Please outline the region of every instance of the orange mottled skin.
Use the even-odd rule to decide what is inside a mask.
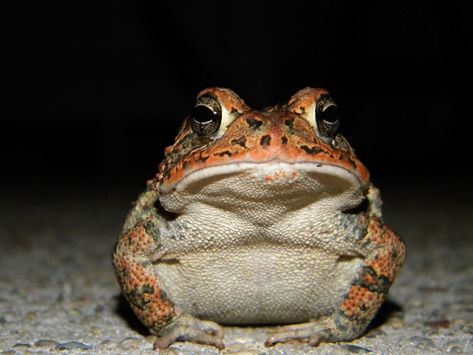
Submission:
[[[162,187],[173,186],[193,171],[218,165],[233,164],[237,162],[256,161],[263,162],[277,159],[288,162],[320,161],[326,164],[336,165],[355,172],[364,183],[369,182],[369,173],[365,166],[359,161],[354,152],[339,136],[340,144],[335,147],[326,143],[313,134],[313,127],[299,114],[309,111],[320,96],[329,93],[324,89],[317,89],[307,88],[294,95],[288,103],[268,108],[262,111],[254,111],[249,108],[232,92],[213,89],[206,89],[199,95],[211,93],[221,98],[229,112],[235,111],[240,114],[232,123],[223,137],[209,145],[204,144],[192,132],[189,120],[185,121],[175,143],[166,149],[166,158],[160,166],[159,183]],[[262,139],[266,139],[269,144],[262,144]]]
[[[163,295],[158,282],[152,271],[148,270],[152,268],[151,262],[144,258],[153,253],[156,247],[155,242],[151,237],[146,230],[146,221],[138,224],[132,229],[125,233],[119,240],[114,250],[113,259],[117,277],[126,298],[135,313],[143,322],[145,326],[151,329],[158,329],[164,326],[168,320],[175,316],[175,312],[172,303],[167,300]],[[143,262],[136,258],[137,254],[142,256]]]
[[[372,256],[365,261],[366,264],[357,282],[350,288],[344,301],[341,306],[341,311],[349,318],[363,321],[372,318],[385,299],[388,287],[394,280],[399,271],[402,264],[398,260],[405,260],[405,245],[401,243],[396,235],[377,218],[372,218],[369,223],[366,236],[360,243],[374,249]]]

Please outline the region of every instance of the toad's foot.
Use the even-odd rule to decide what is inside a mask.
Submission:
[[[154,349],[162,349],[166,348],[171,344],[177,341],[185,341],[214,346],[219,349],[224,349],[223,338],[223,328],[216,323],[209,321],[200,320],[189,315],[183,314],[173,320],[167,325],[159,331],[158,336],[154,343]]]
[[[277,343],[289,343],[293,342],[306,343],[312,346],[317,346],[324,341],[335,341],[336,336],[334,332],[335,328],[331,319],[326,319],[322,321],[315,321],[278,327],[271,331],[271,335],[265,342],[265,346],[269,347],[274,345]]]

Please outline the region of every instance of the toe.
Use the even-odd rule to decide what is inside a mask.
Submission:
[[[216,323],[209,321],[203,321],[188,315],[182,315],[160,331],[158,337],[154,343],[154,349],[164,349],[176,341],[187,342],[192,342],[201,344],[214,346],[220,349],[224,349],[223,338],[223,328]]]
[[[329,339],[330,333],[328,328],[324,327],[320,327],[320,324],[312,322],[285,326],[276,328],[275,330],[271,331],[271,335],[265,342],[265,346],[269,347],[279,343],[292,343],[290,342],[305,343],[314,346],[318,346],[322,340]]]

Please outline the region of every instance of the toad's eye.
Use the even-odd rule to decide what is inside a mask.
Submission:
[[[208,95],[204,95],[199,98],[197,102],[190,115],[190,122],[192,130],[199,136],[211,136],[212,134],[216,133],[220,126],[222,117],[222,112],[221,107],[217,100],[212,97]]]
[[[328,96],[322,96],[317,103],[316,114],[317,132],[320,138],[324,140],[327,143],[331,143],[336,134],[338,128],[340,124],[339,112],[338,108],[333,100]]]

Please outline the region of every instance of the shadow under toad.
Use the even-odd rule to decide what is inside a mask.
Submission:
[[[402,307],[398,304],[388,299],[382,305],[378,311],[376,315],[370,323],[367,329],[367,332],[375,329],[380,327],[390,318],[395,314],[403,311]]]
[[[150,335],[149,330],[141,323],[132,310],[124,296],[120,294],[114,297],[116,302],[115,313],[126,321],[129,327],[139,333],[145,336]]]

